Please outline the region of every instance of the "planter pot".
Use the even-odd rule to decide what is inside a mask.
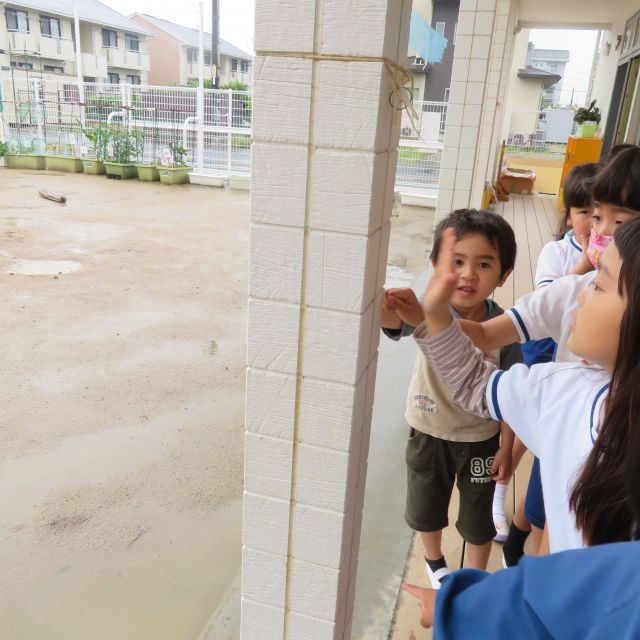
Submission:
[[[137,170],[135,164],[131,163],[122,163],[106,161],[104,164],[106,171],[107,177],[111,177],[117,179],[131,179],[137,177]]]
[[[576,125],[576,137],[585,138],[593,138],[596,132],[598,127],[598,123],[592,122],[584,122],[586,123]]]
[[[84,173],[94,175],[102,175],[106,173],[106,170],[103,161],[94,158],[82,159]]]
[[[46,169],[48,170],[68,172],[81,173],[84,171],[83,160],[79,158],[71,157],[46,156]]]
[[[192,167],[188,166],[182,167],[160,167],[159,172],[161,184],[178,184],[187,183],[189,180],[188,174],[192,171]]]
[[[154,165],[140,164],[136,164],[139,181],[156,181],[160,179],[159,171],[158,167]]]
[[[7,168],[18,169],[23,169],[42,170],[46,168],[46,161],[44,155],[37,154],[7,153],[5,156],[5,164]]]

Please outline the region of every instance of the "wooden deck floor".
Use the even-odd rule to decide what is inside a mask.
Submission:
[[[517,299],[533,290],[538,257],[541,248],[554,238],[560,219],[556,198],[551,196],[527,196],[511,195],[509,201],[495,205],[494,210],[504,216],[514,229],[518,250],[515,268],[505,285],[495,292],[495,301],[507,310]],[[431,630],[423,630],[419,624],[420,614],[417,602],[408,596],[400,594],[394,627],[390,636],[391,640],[427,640],[432,637]],[[449,527],[443,531],[443,551],[452,569],[459,568],[462,546],[462,539],[453,525],[456,521],[458,509],[458,493],[454,488],[449,510]],[[516,501],[526,493],[532,460],[532,455],[527,452],[516,472],[515,478],[509,485],[505,510],[509,523]],[[406,569],[405,580],[412,583],[428,586],[419,538],[416,536]],[[494,542],[487,570],[493,572],[502,568],[502,545]],[[532,552],[530,541],[525,548],[528,553]]]

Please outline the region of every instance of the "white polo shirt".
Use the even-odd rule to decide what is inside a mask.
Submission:
[[[563,239],[547,243],[542,249],[539,255],[535,279],[535,287],[538,288],[545,286],[570,273],[576,265],[582,258],[582,249],[571,230]]]
[[[569,509],[569,498],[574,484],[596,438],[602,414],[603,404],[608,392],[610,375],[599,367],[561,363],[547,363],[529,368],[518,363],[508,371],[497,370],[492,374],[486,389],[485,398],[489,412],[494,420],[505,420],[532,453],[540,459],[542,484],[552,552],[586,546],[581,533],[576,529],[575,516]]]
[[[520,298],[513,307],[504,312],[510,316],[518,332],[521,344],[530,340],[540,340],[546,338],[552,338],[557,344],[555,360],[559,362],[580,362],[581,358],[570,352],[567,347],[567,341],[569,336],[573,310],[578,306],[577,298],[581,291],[587,288],[595,278],[597,272],[593,271],[581,276],[570,275],[559,278],[550,284],[534,291]]]

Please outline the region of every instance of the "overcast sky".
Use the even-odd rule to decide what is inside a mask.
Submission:
[[[193,0],[101,0],[107,5],[126,16],[134,12],[146,13],[161,18],[189,27],[197,27],[198,1]],[[219,0],[220,12],[220,34],[222,38],[248,52],[253,54],[254,20],[254,10],[255,0]],[[206,30],[211,32],[211,2],[205,0],[204,5]]]

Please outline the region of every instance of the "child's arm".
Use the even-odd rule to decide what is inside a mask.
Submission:
[[[388,290],[385,290],[382,300],[381,322],[381,326],[383,329],[398,330],[402,328],[402,321],[393,308],[389,305]]]
[[[512,452],[515,435],[507,423],[501,422],[500,426],[501,434],[500,446],[495,456],[491,469],[494,481],[500,482],[509,478],[512,472]]]

